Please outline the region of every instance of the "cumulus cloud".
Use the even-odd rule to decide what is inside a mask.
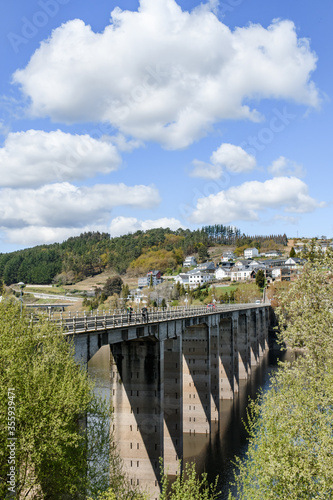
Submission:
[[[180,221],[174,218],[163,218],[152,220],[146,220],[142,221],[134,217],[126,217],[120,216],[115,218],[111,221],[110,228],[110,232],[113,237],[136,232],[136,231],[141,230],[145,231],[149,229],[162,227],[165,228],[170,228],[171,230],[175,230],[183,226]]]
[[[193,177],[198,177],[210,179],[216,179],[220,178],[224,170],[227,170],[232,173],[242,173],[252,171],[256,166],[256,162],[255,158],[240,147],[232,144],[223,143],[217,150],[213,152],[210,158],[211,163],[206,163],[195,159],[192,163],[194,167],[190,174]]]
[[[91,138],[89,135],[74,135],[60,131],[46,132],[39,130],[29,130],[25,132],[9,133],[3,146],[0,150],[0,186],[15,187],[35,187],[52,182],[79,180],[96,175],[97,172],[108,173],[119,168],[121,160],[116,148],[113,144]]]
[[[221,177],[223,170],[221,166],[219,165],[213,165],[199,160],[195,160],[191,163],[194,167],[190,174],[191,177],[197,177],[209,179],[218,179]]]
[[[264,182],[252,181],[243,184],[204,198],[200,198],[197,202],[196,208],[190,216],[191,221],[197,223],[228,223],[238,220],[258,220],[259,216],[259,212],[269,209],[275,209],[284,210],[284,212],[301,213],[313,212],[315,209],[325,205],[320,203],[308,195],[308,186],[300,179],[293,177],[277,177]]]
[[[61,242],[67,240],[69,237],[78,236],[82,233],[92,231],[107,232],[107,225],[87,225],[89,226],[77,227],[58,227],[36,226],[31,226],[19,228],[11,228],[5,230],[6,240],[7,242],[17,244],[29,246],[34,246],[38,244],[51,244],[55,242]]]
[[[271,174],[275,176],[288,176],[305,177],[305,171],[302,165],[298,164],[295,162],[283,156],[281,156],[276,160],[272,164],[268,169]]]
[[[0,220],[2,229],[15,229],[34,226],[59,228],[82,227],[88,224],[104,224],[109,218],[111,210],[116,206],[130,206],[136,208],[152,208],[160,202],[160,198],[157,189],[152,186],[139,185],[130,187],[123,184],[111,185],[96,185],[92,187],[77,187],[68,183],[59,183],[43,186],[37,189],[19,189],[3,188],[0,193]]]
[[[225,168],[230,172],[237,173],[241,173],[250,171],[254,169],[256,165],[256,161],[254,157],[246,152],[240,147],[232,144],[224,143],[212,154],[210,160],[214,165],[218,165]]]
[[[141,140],[154,140],[171,149],[184,148],[206,133],[212,125],[222,119],[260,119],[260,113],[251,106],[251,98],[257,102],[263,98],[287,99],[310,106],[318,106],[319,99],[318,92],[310,77],[316,66],[316,56],[310,49],[308,40],[297,37],[294,24],[287,20],[277,20],[266,28],[259,25],[251,25],[230,30],[212,11],[216,5],[215,1],[210,2],[207,8],[194,9],[190,12],[183,11],[174,0],[141,0],[138,11],[123,11],[117,7],[111,12],[111,22],[102,33],[96,33],[81,20],[77,19],[68,22],[55,29],[49,39],[41,43],[25,68],[15,72],[13,80],[31,100],[31,113],[36,116],[49,116],[55,121],[68,123],[94,121],[108,122],[122,133]]]

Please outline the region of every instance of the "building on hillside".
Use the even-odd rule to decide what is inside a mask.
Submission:
[[[289,267],[291,269],[296,269],[300,267],[300,266],[303,267],[306,262],[306,259],[302,259],[297,257],[289,257],[285,262],[285,266]]]
[[[189,272],[185,274],[187,274],[189,278],[189,284],[190,288],[195,288],[204,284],[211,281],[215,280],[215,276],[214,273],[196,268]]]
[[[161,283],[162,283],[163,279],[162,279],[160,271],[155,270],[153,271],[148,272],[146,276],[138,278],[138,287],[140,288],[149,287],[150,285],[155,286]]]
[[[246,259],[250,259],[259,256],[259,252],[257,248],[248,248],[244,250],[244,258]]]
[[[185,287],[188,286],[189,286],[189,274],[187,273],[181,273],[175,277],[175,282],[178,283],[178,282]]]
[[[234,253],[235,252],[230,251],[226,251],[224,252],[223,252],[221,260],[224,262],[233,261],[236,257]]]
[[[264,254],[265,257],[270,258],[276,257],[280,257],[282,256],[282,252],[278,250],[269,250],[271,251],[266,251]]]
[[[264,261],[266,268],[269,269],[267,268],[283,267],[285,264],[286,259],[281,259],[282,258],[278,259],[268,259]]]
[[[183,263],[183,267],[189,267],[196,266],[197,264],[196,258],[193,256],[187,256],[184,261]]]
[[[239,259],[235,262],[235,266],[237,267],[241,267],[248,266],[254,261],[251,259]]]
[[[214,262],[203,262],[205,263],[198,264],[197,269],[201,271],[205,271],[209,272],[213,274],[215,273],[215,269],[216,269]]]
[[[240,267],[241,266],[235,266],[230,272],[231,281],[245,281],[255,276],[255,272],[254,269],[248,266],[244,266]]]
[[[130,294],[128,295],[127,300],[129,300],[135,303],[136,304],[143,304],[147,303],[147,296],[143,294],[142,290],[139,288],[135,289],[131,289],[130,291]]]
[[[332,251],[333,249],[333,242],[329,241],[325,241],[320,244],[320,250],[324,253],[326,252],[329,247]]]
[[[248,263],[248,266],[253,269],[258,269],[260,268],[265,269],[266,267],[264,263],[256,260],[253,260]]]
[[[217,280],[221,280],[226,278],[230,278],[231,280],[231,271],[232,267],[218,267],[215,272],[215,277]]]

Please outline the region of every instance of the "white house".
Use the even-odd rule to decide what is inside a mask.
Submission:
[[[218,281],[219,280],[226,278],[231,278],[231,267],[226,268],[222,267],[219,267],[215,272],[215,277]]]
[[[254,261],[249,262],[248,266],[253,269],[261,268],[265,268],[265,265],[255,260],[252,260]]]
[[[257,248],[248,248],[244,250],[244,258],[246,259],[250,259],[258,256],[259,254]]]
[[[264,256],[269,258],[276,257],[280,257],[282,256],[282,252],[278,250],[269,250],[271,251],[266,251],[264,254]]]
[[[184,261],[183,263],[183,267],[189,267],[196,266],[197,264],[196,258],[193,256],[187,256]]]
[[[202,271],[197,268],[187,273],[189,277],[189,284],[190,288],[194,288],[198,286],[200,286],[207,282],[211,281],[215,278],[214,274],[210,273],[206,271]]]
[[[231,251],[224,251],[222,255],[222,262],[228,262],[230,260],[234,260],[235,258],[235,254]]]
[[[178,281],[181,285],[185,285],[183,286],[189,285],[189,274],[187,273],[181,273],[175,277],[175,282],[177,283]]]
[[[230,273],[231,281],[241,281],[249,279],[254,270],[251,267],[247,266],[240,267],[236,266],[238,267],[233,268]]]
[[[295,269],[300,266],[302,266],[304,265],[306,261],[305,259],[301,259],[297,257],[289,257],[285,262],[285,266],[287,266],[291,269]]]

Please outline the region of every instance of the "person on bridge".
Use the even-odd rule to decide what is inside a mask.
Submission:
[[[144,306],[141,310],[142,314],[142,318],[143,322],[148,322],[148,312],[147,307]]]
[[[130,306],[127,307],[128,320],[129,324],[131,322],[132,314],[133,310],[134,309]]]

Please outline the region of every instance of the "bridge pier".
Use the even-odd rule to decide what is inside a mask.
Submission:
[[[182,335],[174,338],[164,340],[162,349],[164,352],[164,365],[161,366],[161,370],[164,369],[164,424],[163,428],[164,442],[164,457],[163,455],[164,466],[169,472],[170,475],[176,475],[179,467],[179,461],[182,457],[183,447],[183,365],[182,342]]]
[[[114,409],[113,426],[114,433],[120,455],[123,459],[125,470],[135,483],[148,489],[153,498],[158,498],[159,492],[159,458],[164,455],[163,433],[164,405],[163,397],[164,391],[161,368],[164,356],[163,349],[163,344],[153,339],[145,339],[145,341],[137,341],[118,343],[111,346],[111,386],[112,400]]]
[[[114,414],[112,424],[119,452],[124,462],[125,470],[135,483],[147,489],[152,500],[158,499],[160,490],[160,470],[159,457],[163,457],[165,470],[171,475],[176,475],[183,452],[183,436],[198,434],[208,436],[213,425],[218,424],[223,407],[220,400],[231,400],[238,394],[240,381],[247,380],[267,348],[269,317],[268,308],[250,308],[216,313],[203,314],[199,317],[179,318],[146,324],[120,326],[91,334],[85,332],[74,336],[76,360],[85,364],[104,345],[110,345],[110,385]]]

